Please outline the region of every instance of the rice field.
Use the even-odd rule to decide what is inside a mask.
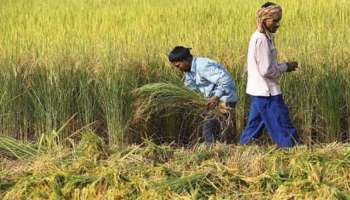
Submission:
[[[249,100],[245,92],[246,78],[244,74],[248,44],[251,35],[255,30],[255,11],[265,0],[180,0],[176,1],[160,0],[1,0],[0,11],[0,199],[233,199],[350,199],[349,179],[350,97],[350,7],[348,0],[277,0],[283,9],[283,18],[276,39],[279,61],[296,60],[300,66],[297,72],[283,76],[281,82],[285,100],[290,110],[290,116],[301,138],[302,145],[291,150],[282,150],[270,145],[268,137],[262,138],[260,146],[241,146],[218,144],[210,149],[201,145],[198,113],[205,102],[198,94],[188,93],[182,87],[182,75],[168,63],[167,54],[176,44],[191,47],[194,55],[209,57],[224,65],[235,79],[239,97],[235,119],[235,139],[239,138],[247,119]],[[152,91],[169,98],[152,100],[152,104],[144,104],[149,100],[146,89],[153,85]],[[181,147],[183,143],[193,145]]]
[[[171,68],[166,55],[171,48],[179,44],[192,47],[194,55],[207,56],[216,60],[226,66],[236,80],[240,101],[237,107],[237,136],[241,133],[246,121],[248,110],[248,99],[245,93],[246,78],[244,74],[247,47],[250,36],[255,29],[255,10],[265,1],[221,0],[172,1],[166,0],[75,0],[71,1],[37,0],[3,0],[0,9],[0,80],[0,110],[1,114],[0,129],[1,135],[9,135],[19,138],[33,140],[44,134],[60,128],[69,120],[64,130],[66,136],[87,127],[94,129],[107,138],[110,144],[119,145],[130,139],[125,133],[126,125],[133,112],[131,91],[147,83],[162,82],[181,84],[181,75]],[[348,141],[350,127],[349,84],[350,39],[347,35],[350,25],[350,7],[346,0],[330,0],[290,1],[276,1],[284,8],[284,14],[277,40],[280,61],[296,60],[301,64],[298,72],[283,77],[282,84],[285,97],[291,112],[291,116],[305,144],[320,142]],[[157,135],[170,140],[177,138],[178,120],[167,119],[160,123]]]

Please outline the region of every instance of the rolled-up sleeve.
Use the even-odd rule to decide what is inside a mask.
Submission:
[[[276,60],[271,53],[267,39],[258,39],[256,45],[256,50],[255,54],[258,67],[258,70],[261,75],[262,76],[266,78],[272,78],[272,79],[280,77],[282,73],[286,71],[288,67],[285,63],[281,64],[278,64]]]

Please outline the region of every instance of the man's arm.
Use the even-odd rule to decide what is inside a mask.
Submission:
[[[211,108],[215,108],[218,104],[220,99],[225,93],[229,93],[231,90],[235,90],[235,85],[233,80],[230,74],[222,67],[219,64],[215,63],[210,63],[206,66],[205,66],[201,72],[201,76],[202,76],[210,82],[216,85],[216,86],[213,92],[213,96],[208,99],[208,107]]]
[[[213,92],[213,96],[219,97],[223,96],[224,93],[228,93],[231,90],[235,90],[235,85],[233,80],[230,74],[222,67],[219,64],[215,63],[210,63],[205,67],[203,69],[201,75],[202,76],[206,79],[212,83],[213,83],[217,86],[216,87]]]
[[[282,73],[287,71],[288,67],[289,66],[285,63],[279,64],[275,61],[272,59],[274,59],[271,54],[267,39],[258,39],[256,45],[256,54],[255,52],[256,59],[258,66],[258,70],[261,75],[266,78],[273,78],[271,79],[279,78],[282,74]]]
[[[187,73],[185,73],[184,82],[185,87],[189,88],[190,90],[194,90],[194,91],[198,90],[198,88],[196,84],[195,85],[195,80]]]

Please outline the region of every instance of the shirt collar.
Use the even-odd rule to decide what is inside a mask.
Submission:
[[[196,59],[198,58],[194,57],[193,56],[191,67],[190,72],[195,73],[196,71]]]
[[[275,35],[274,34],[269,32],[263,33],[262,33],[258,30],[256,30],[256,32],[266,35],[267,39],[271,41],[274,41]]]
[[[266,34],[267,38],[271,41],[275,40],[274,39],[274,34],[269,32],[267,33]]]

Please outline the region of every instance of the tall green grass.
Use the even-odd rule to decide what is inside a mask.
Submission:
[[[108,137],[110,144],[120,144],[129,138],[124,134],[125,126],[132,113],[130,91],[144,84],[154,82],[168,82],[180,84],[181,76],[168,63],[166,54],[174,46],[179,44],[192,47],[195,55],[208,56],[225,65],[230,71],[237,83],[240,101],[236,108],[237,114],[236,124],[239,134],[245,126],[249,102],[245,92],[246,77],[242,76],[244,68],[248,43],[251,34],[255,29],[255,11],[265,1],[224,0],[220,1],[208,0],[181,1],[159,0],[74,0],[70,1],[38,0],[3,0],[0,7],[0,106],[0,133],[26,139],[33,139],[60,127],[71,117],[75,116],[63,132],[62,137],[68,136],[72,130],[78,130],[84,127],[94,128]],[[291,111],[291,116],[302,138],[305,143],[338,141],[342,139],[348,142],[350,127],[349,81],[350,39],[347,35],[350,28],[350,6],[346,0],[324,0],[296,1],[281,0],[276,2],[283,6],[284,12],[280,31],[276,37],[280,61],[297,60],[300,64],[298,71],[283,78],[282,83],[285,97]],[[165,134],[172,134],[176,139],[178,128],[175,118],[159,124],[159,130]]]

